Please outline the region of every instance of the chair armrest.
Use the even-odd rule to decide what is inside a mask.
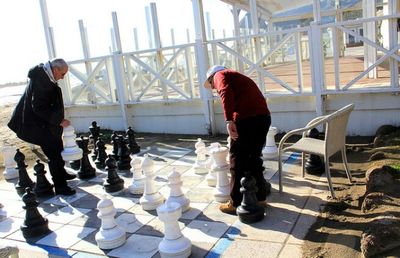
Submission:
[[[305,133],[310,130],[316,127],[321,124],[325,123],[328,117],[330,116],[321,116],[316,118],[315,118],[309,122],[306,126],[306,127],[295,129],[290,131],[286,134],[283,137],[280,141],[278,149],[279,154],[280,153],[282,148],[283,148],[283,145],[287,139],[291,136],[295,134],[298,134],[304,132],[303,135],[304,138],[306,136]]]

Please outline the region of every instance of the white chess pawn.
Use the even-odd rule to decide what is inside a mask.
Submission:
[[[130,193],[135,194],[143,194],[144,190],[144,185],[145,179],[142,173],[141,162],[142,162],[141,158],[140,158],[135,155],[133,155],[130,163],[131,167],[130,171],[132,172],[133,176],[131,185],[128,188]]]
[[[124,229],[117,225],[114,217],[116,213],[116,209],[115,209],[112,201],[103,196],[101,200],[97,203],[97,208],[99,211],[97,216],[101,219],[101,227],[99,231],[95,234],[95,239],[99,248],[104,249],[112,249],[118,247],[122,245],[126,242],[126,233]]]
[[[215,161],[212,156],[211,154],[212,150],[220,148],[222,146],[217,142],[213,142],[215,143],[211,143],[211,145],[207,148],[207,152],[209,156],[208,169],[209,169],[206,179],[208,186],[215,187],[217,178],[215,173],[212,169],[213,165]]]
[[[195,152],[197,155],[196,160],[193,166],[194,169],[196,174],[205,174],[207,173],[206,168],[206,164],[207,160],[206,153],[207,151],[204,143],[201,138],[198,138],[198,139],[195,145]]]
[[[18,170],[16,169],[17,165],[14,159],[15,154],[16,152],[16,148],[12,146],[3,146],[5,147],[1,147],[1,152],[3,153],[4,163],[5,169],[3,175],[6,180],[11,179],[18,178],[19,176]]]
[[[62,157],[64,161],[73,161],[82,159],[83,150],[77,146],[75,139],[76,137],[75,131],[73,127],[69,126],[65,128],[64,127],[63,136],[64,149],[61,153]]]
[[[183,235],[178,224],[178,220],[182,214],[180,204],[175,202],[166,202],[166,203],[157,208],[158,217],[164,224],[165,231],[163,240],[159,244],[159,253],[162,258],[179,257],[185,258],[190,256],[191,252],[191,241]]]
[[[265,146],[262,151],[263,157],[265,159],[273,160],[277,158],[278,156],[278,149],[275,143],[275,136],[277,133],[277,128],[275,127],[270,127],[266,137],[266,142]]]
[[[144,211],[145,210],[154,210],[164,202],[164,197],[160,194],[156,188],[154,180],[155,176],[154,169],[154,163],[148,156],[146,153],[142,162],[142,170],[145,177],[144,193],[143,194],[139,201]]]
[[[168,179],[169,181],[168,186],[170,190],[170,193],[168,198],[166,202],[176,202],[180,204],[183,212],[187,211],[190,207],[190,199],[186,198],[182,191],[181,186],[182,188],[182,182],[180,173],[175,170],[175,168],[173,168],[172,172],[168,175]]]
[[[230,188],[228,175],[229,169],[229,165],[226,161],[226,157],[228,154],[228,149],[225,147],[221,147],[217,149],[213,149],[210,153],[214,161],[212,168],[213,172],[217,174],[217,178],[216,187],[214,190],[214,197],[217,202],[227,202],[230,197]]]

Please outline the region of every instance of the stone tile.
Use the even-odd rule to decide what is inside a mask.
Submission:
[[[181,219],[194,219],[210,204],[206,203],[195,203],[191,202],[190,205],[190,209],[183,213],[181,217]]]
[[[95,209],[97,206],[97,204],[100,200],[102,195],[88,194],[84,196],[75,201],[70,203],[70,205],[76,208],[80,208]]]
[[[50,223],[48,223],[49,232],[41,236],[36,237],[27,239],[25,239],[21,230],[19,230],[8,236],[7,235],[7,239],[11,239],[25,242],[26,241],[28,243],[34,243],[46,236],[50,234],[54,231],[62,227],[63,225],[64,224],[48,222]]]
[[[154,219],[150,220],[147,224],[142,226],[136,233],[139,234],[153,236],[160,237],[164,237],[165,227],[164,223],[156,217]],[[185,227],[185,223],[178,221],[179,226],[181,230]]]
[[[96,228],[100,228],[101,224],[101,220],[97,217],[98,211],[97,209],[91,209],[89,212],[69,222],[70,225],[74,225],[78,226]]]
[[[194,220],[186,226],[181,232],[193,242],[206,243],[213,244],[217,242],[220,237],[228,230],[229,226],[227,224],[220,222]]]
[[[58,247],[67,248],[68,248],[80,241],[83,237],[84,238],[92,232],[96,230],[97,229],[87,227],[83,227],[71,225],[66,225],[53,232],[35,243],[40,244]]]
[[[17,231],[18,230],[20,230],[20,226],[21,226],[24,220],[21,218],[12,217],[8,217],[8,218],[0,222],[0,238],[3,238]]]
[[[86,195],[86,193],[77,192],[75,195],[69,196],[56,195],[56,196],[44,202],[44,203],[48,203],[60,206],[67,206],[71,203],[72,203]]]
[[[282,249],[281,253],[279,254],[279,258],[296,257],[302,257],[302,252],[301,245],[291,244],[286,244]]]
[[[76,251],[67,250],[60,248],[48,246],[44,247],[35,244],[33,245],[25,242],[10,240],[3,239],[1,242],[2,245],[16,246],[19,250],[19,257],[23,258],[24,257],[45,258],[52,257],[50,258],[66,257],[70,257],[74,255]]]
[[[96,229],[96,230],[87,235],[86,237],[69,248],[72,250],[79,252],[87,252],[98,255],[102,255],[103,257],[106,255],[106,251],[99,248],[95,239],[95,236],[99,229]],[[76,257],[76,255],[73,256]]]
[[[155,218],[154,216],[150,215],[137,215],[130,213],[124,213],[122,214],[116,218],[116,223],[123,228],[126,232],[130,233],[134,233],[139,229],[148,223]]]
[[[246,258],[244,257],[261,258],[273,258],[277,257],[283,245],[284,244],[264,241],[240,240],[242,241],[232,241],[231,243],[223,253],[221,257],[241,257]],[[297,257],[295,256],[287,256],[290,257]],[[210,250],[213,251],[214,249]]]
[[[230,225],[234,223],[234,222],[238,220],[238,217],[235,215],[226,214],[220,211],[219,209],[220,203],[213,202],[208,205],[196,219],[198,220],[211,221],[218,222],[222,222],[228,225]]]
[[[193,202],[206,202],[208,203],[213,201],[214,199],[213,194],[212,196],[213,188],[211,187],[207,187],[203,188],[199,187],[196,187],[190,190],[186,193],[186,197],[190,199]]]
[[[130,197],[132,198],[126,197],[114,197],[110,200],[113,202],[114,206],[115,209],[119,212],[124,212],[130,209],[140,201],[136,198]]]
[[[50,222],[63,223],[68,223],[78,218],[82,217],[91,210],[89,209],[79,208],[75,208],[71,206],[66,206],[50,214],[46,217]]]
[[[158,237],[142,235],[134,234],[128,238],[126,243],[120,247],[116,248],[109,252],[108,251],[108,256],[126,258],[126,257],[133,258],[144,258],[151,257],[158,252],[158,244],[161,242],[162,238]]]

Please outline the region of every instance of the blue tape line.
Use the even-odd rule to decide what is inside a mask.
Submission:
[[[50,255],[56,255],[62,257],[71,257],[73,256],[69,255],[67,250],[62,248],[55,247],[39,244],[33,244],[31,245],[39,247],[43,249]]]

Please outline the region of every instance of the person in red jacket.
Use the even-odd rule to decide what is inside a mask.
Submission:
[[[220,210],[225,213],[236,214],[236,209],[241,203],[242,197],[240,180],[244,177],[247,172],[256,179],[258,205],[266,207],[266,197],[270,190],[270,185],[265,179],[263,175],[264,170],[262,157],[262,149],[265,144],[266,138],[271,122],[270,112],[267,105],[265,98],[255,83],[252,79],[238,72],[219,65],[210,68],[207,72],[207,79],[203,86],[208,89],[215,89],[221,98],[221,102],[227,127],[227,131],[230,137],[230,170],[231,174],[230,189],[230,199],[228,203],[220,204]]]

